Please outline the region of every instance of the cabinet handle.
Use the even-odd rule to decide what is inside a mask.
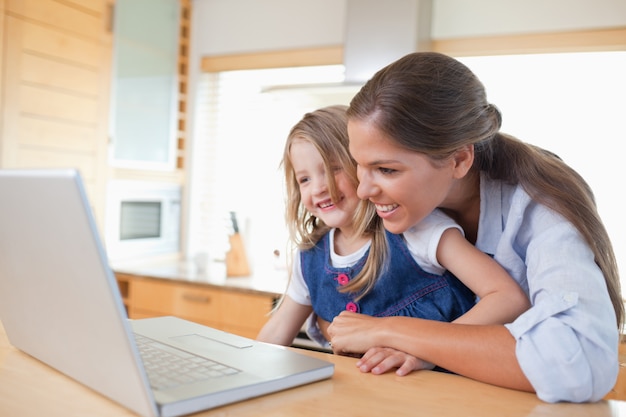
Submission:
[[[189,293],[183,293],[182,298],[187,301],[193,302],[206,303],[210,303],[211,300],[209,296],[197,294]]]

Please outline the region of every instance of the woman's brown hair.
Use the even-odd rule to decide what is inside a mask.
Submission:
[[[422,52],[407,55],[379,71],[360,91],[353,99],[348,110],[348,118],[373,120],[379,129],[407,150],[423,153],[435,160],[445,159],[463,146],[474,145],[475,158],[472,169],[483,173],[491,178],[522,186],[532,199],[559,213],[576,227],[594,253],[596,263],[602,271],[615,312],[617,325],[621,330],[624,313],[617,262],[608,234],[598,213],[593,194],[589,186],[577,172],[552,153],[500,132],[501,114],[495,106],[487,102],[485,88],[475,75],[461,62],[440,53]]]

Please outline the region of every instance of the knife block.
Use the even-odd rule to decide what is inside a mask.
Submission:
[[[225,257],[226,269],[226,277],[241,277],[250,275],[250,270],[248,261],[245,250],[244,243],[242,237],[238,232],[229,236],[230,248]]]

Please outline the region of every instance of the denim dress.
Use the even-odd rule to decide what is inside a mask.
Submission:
[[[342,311],[347,310],[378,317],[393,316],[407,316],[448,322],[457,318],[475,305],[475,295],[453,275],[447,271],[441,276],[424,271],[413,258],[402,236],[386,232],[388,251],[387,264],[373,287],[365,296],[357,301],[354,297],[359,294],[339,292],[340,288],[345,285],[360,272],[366,261],[369,249],[360,260],[351,267],[337,269],[330,264],[330,234],[325,235],[314,248],[300,253],[301,267],[304,280],[309,290],[313,309],[318,316],[329,322]]]

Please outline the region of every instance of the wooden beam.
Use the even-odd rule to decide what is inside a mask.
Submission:
[[[529,34],[501,36],[433,40],[433,50],[455,56],[511,55],[517,54],[579,52],[622,50],[626,50],[626,28],[621,28],[581,31]]]
[[[626,50],[626,26],[616,28],[579,31],[497,36],[451,39],[440,39],[432,41],[432,50],[454,56],[471,56],[516,54]],[[240,54],[209,56],[202,57],[200,69],[204,72],[215,72],[235,70],[289,67],[343,64],[343,46],[324,47],[290,50],[283,50]]]
[[[323,65],[334,65],[343,63],[343,46],[332,46],[327,47],[292,50],[287,50],[241,54],[210,56],[203,57],[201,63],[201,70],[204,72],[216,72],[232,70],[258,69]]]

